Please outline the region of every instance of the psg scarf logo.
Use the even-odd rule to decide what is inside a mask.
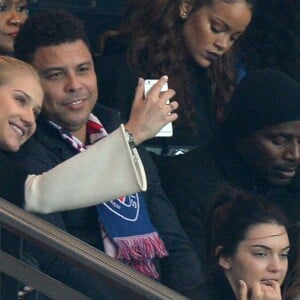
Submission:
[[[104,205],[113,213],[117,215],[121,218],[125,220],[135,222],[139,216],[140,204],[139,194],[138,193],[127,196],[124,196],[112,201],[102,204]]]

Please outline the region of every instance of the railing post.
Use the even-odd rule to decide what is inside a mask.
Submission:
[[[15,257],[20,258],[21,246],[20,244],[21,240],[18,236],[4,228],[0,222],[0,250],[5,251],[11,255]],[[15,299],[17,298],[17,294],[20,283],[15,279],[1,272],[0,277],[0,300]]]

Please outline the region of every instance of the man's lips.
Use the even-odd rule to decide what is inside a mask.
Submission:
[[[77,107],[83,105],[85,101],[88,98],[86,97],[81,97],[83,98],[78,98],[70,100],[68,100],[62,103],[62,105],[72,107]]]
[[[276,169],[276,172],[280,174],[282,176],[280,177],[286,178],[290,178],[294,176],[295,176],[297,170],[297,166],[292,166],[294,167],[280,168]]]

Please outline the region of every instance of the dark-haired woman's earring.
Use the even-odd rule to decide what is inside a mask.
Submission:
[[[181,13],[181,18],[183,19],[187,19],[188,15],[186,12],[182,12],[184,13]]]

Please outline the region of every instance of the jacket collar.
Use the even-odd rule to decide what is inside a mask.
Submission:
[[[77,153],[76,149],[75,149],[63,139],[57,129],[56,129],[48,123],[47,119],[42,113],[37,120],[37,130],[35,136],[39,141],[41,143],[53,153],[57,155],[65,160],[73,156]],[[93,113],[98,117],[108,133],[112,131],[118,127],[120,123],[120,114],[116,111],[98,104],[96,104]]]

